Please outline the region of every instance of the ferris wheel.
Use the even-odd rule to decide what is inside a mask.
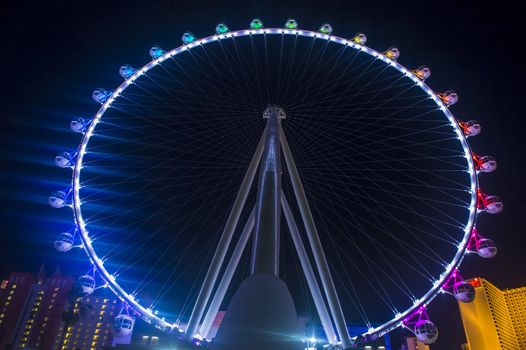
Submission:
[[[347,348],[374,340],[399,327],[407,328],[426,344],[436,342],[438,333],[425,308],[439,293],[449,293],[462,303],[474,301],[474,286],[463,280],[458,269],[464,257],[471,252],[488,259],[497,254],[495,242],[479,233],[475,226],[478,214],[502,212],[503,205],[499,197],[485,194],[479,187],[478,176],[496,170],[496,159],[473,153],[467,139],[482,132],[478,121],[459,121],[450,109],[460,99],[454,90],[437,93],[425,83],[432,73],[426,65],[410,70],[398,63],[400,52],[395,46],[381,52],[366,46],[367,38],[362,32],[347,40],[333,34],[329,23],[314,31],[299,29],[296,21],[290,18],[282,28],[267,28],[255,18],[248,29],[232,31],[224,24],[216,25],[216,34],[199,39],[188,31],[182,37],[182,45],[167,52],[156,44],[149,51],[151,60],[139,70],[124,64],[118,71],[124,81],[113,91],[97,88],[91,97],[102,106],[92,117],[71,120],[70,129],[82,135],[78,148],[59,153],[54,159],[57,167],[73,169],[70,186],[52,193],[48,201],[53,208],[71,207],[74,218],[73,228],[58,235],[53,245],[62,253],[78,246],[89,256],[87,271],[77,282],[85,296],[105,286],[122,300],[124,308],[115,320],[116,337],[130,334],[136,316],[160,329],[200,343],[212,338],[211,327],[218,310],[226,304],[230,287],[254,271],[257,236],[253,232],[261,221],[259,193],[252,185],[259,165],[279,162],[278,211],[276,222],[283,233],[275,237],[273,272],[304,297],[303,307],[319,317],[327,343],[334,348]],[[347,331],[347,323],[366,325],[367,331],[353,335]],[[277,149],[264,146],[273,138]],[[252,252],[246,247],[252,238]]]

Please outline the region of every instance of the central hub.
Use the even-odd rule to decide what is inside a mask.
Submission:
[[[269,119],[272,114],[276,114],[277,115],[279,119],[284,119],[286,118],[286,114],[284,110],[280,107],[274,104],[270,104],[266,109],[263,114],[263,118],[265,119]]]

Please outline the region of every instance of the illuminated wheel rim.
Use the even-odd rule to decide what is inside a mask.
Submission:
[[[340,37],[304,30],[270,28],[266,29],[236,31],[204,38],[179,47],[167,52],[145,65],[124,81],[102,105],[87,128],[82,138],[73,170],[73,207],[75,219],[79,230],[85,252],[100,275],[106,282],[108,287],[122,300],[137,312],[145,320],[165,330],[172,330],[179,327],[176,323],[167,321],[158,316],[135,300],[134,296],[125,291],[105,267],[103,262],[94,249],[82,214],[80,190],[80,178],[84,157],[90,140],[97,125],[107,110],[126,90],[129,86],[156,66],[167,60],[196,47],[214,42],[240,37],[268,35],[286,35],[319,39],[349,47],[373,57],[392,67],[409,79],[431,98],[447,119],[454,129],[465,156],[470,183],[470,190],[469,217],[463,229],[464,234],[454,257],[441,275],[437,277],[431,289],[419,299],[415,300],[412,306],[394,315],[392,319],[374,328],[370,328],[366,334],[370,336],[380,336],[402,325],[404,320],[422,307],[428,304],[441,290],[443,285],[459,265],[466,251],[471,233],[475,222],[477,210],[477,178],[471,151],[463,132],[456,120],[442,100],[424,83],[403,66],[380,53],[370,48]]]

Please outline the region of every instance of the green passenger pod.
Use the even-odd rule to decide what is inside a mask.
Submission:
[[[333,29],[331,25],[329,24],[324,24],[320,27],[319,31],[320,33],[329,35],[332,34]]]
[[[286,29],[296,29],[298,28],[298,24],[296,20],[292,19],[290,19],[286,21],[285,26]]]
[[[251,29],[259,29],[263,28],[263,24],[261,20],[257,18],[256,18],[251,21],[250,26]]]

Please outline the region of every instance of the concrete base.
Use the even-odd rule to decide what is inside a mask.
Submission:
[[[302,343],[303,335],[299,334],[298,320],[294,304],[289,291],[284,282],[274,275],[263,273],[257,273],[244,280],[231,301],[216,337],[211,345],[211,350],[298,350],[303,349],[304,344]]]

